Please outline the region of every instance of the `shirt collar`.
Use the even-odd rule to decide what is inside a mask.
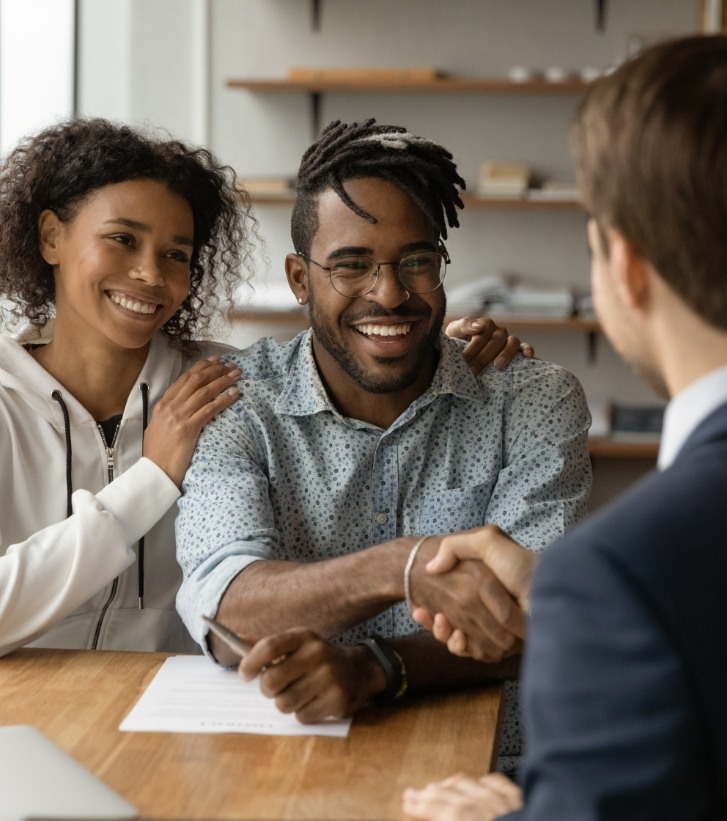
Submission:
[[[673,398],[668,405],[665,412],[658,459],[658,468],[663,471],[673,463],[685,442],[702,421],[721,405],[727,402],[727,365],[711,372],[692,383]]]
[[[312,330],[308,329],[296,339],[297,349],[293,354],[286,382],[275,406],[276,413],[305,416],[327,411],[343,418],[332,403],[321,380],[314,358],[312,344]],[[471,373],[462,354],[462,344],[441,333],[439,341],[440,358],[431,386],[410,407],[400,418],[402,422],[419,408],[427,404],[439,395],[448,394],[473,401],[481,398],[484,387]]]

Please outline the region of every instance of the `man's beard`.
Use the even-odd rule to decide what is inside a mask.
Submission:
[[[312,329],[317,340],[359,387],[368,392],[378,394],[398,392],[411,386],[420,375],[426,361],[427,354],[432,353],[436,360],[437,343],[446,312],[446,300],[436,315],[431,328],[422,343],[419,353],[413,365],[406,370],[380,376],[372,374],[365,370],[350,351],[336,340],[325,321],[318,315],[316,302],[312,291],[309,291],[309,316]],[[359,320],[365,318],[393,317],[405,321],[414,313],[404,309],[388,311],[373,305],[366,313],[351,319]],[[387,357],[376,357],[378,362],[395,364],[397,360]],[[417,316],[421,318],[421,311],[417,311]]]

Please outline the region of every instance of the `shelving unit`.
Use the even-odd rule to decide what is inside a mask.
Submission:
[[[587,86],[586,82],[576,78],[555,82],[539,79],[517,82],[504,78],[479,78],[445,76],[430,80],[408,79],[386,80],[367,79],[359,81],[352,79],[291,80],[284,78],[233,78],[226,80],[227,87],[259,93],[309,93],[313,94],[332,93],[408,93],[445,94],[490,94],[494,93],[515,94],[552,94],[582,92]]]
[[[442,76],[434,79],[339,79],[297,80],[282,78],[231,78],[226,81],[227,88],[265,94],[304,93],[309,94],[313,135],[317,136],[320,130],[320,104],[322,94],[363,94],[367,93],[386,94],[511,94],[515,95],[581,93],[587,86],[587,82],[577,78],[553,82],[541,78],[518,82],[503,78],[485,78]]]
[[[593,459],[655,460],[658,452],[658,442],[653,439],[645,440],[636,440],[613,439],[606,437],[595,437],[589,440],[589,451]],[[517,333],[537,332],[598,333],[600,329],[597,320],[568,319],[564,320],[514,319],[492,316],[498,323],[506,325],[508,329]],[[232,322],[258,323],[288,326],[293,334],[308,327],[307,311],[300,309],[292,309],[288,311],[272,311],[238,308],[230,311],[228,318]],[[448,315],[445,319],[445,324],[460,317],[456,315]]]
[[[569,318],[565,319],[532,318],[512,317],[492,315],[493,319],[499,324],[507,326],[511,330],[519,332],[524,331],[538,332],[597,333],[600,329],[599,323],[594,319]],[[238,321],[283,324],[288,324],[294,328],[303,328],[308,326],[307,313],[302,309],[293,309],[280,311],[238,307],[230,310],[228,317],[233,323]],[[446,317],[445,324],[462,317],[462,314],[453,314]]]
[[[473,210],[477,209],[539,211],[582,211],[582,205],[578,199],[555,198],[504,197],[481,197],[471,194],[464,194],[462,198],[465,209]],[[262,205],[275,205],[288,206],[294,203],[294,192],[278,193],[255,193],[251,195],[254,203]]]
[[[483,77],[446,75],[428,78],[404,77],[333,78],[313,75],[306,79],[290,79],[283,77],[233,77],[224,81],[227,88],[255,95],[307,95],[309,101],[310,121],[314,139],[320,131],[323,95],[397,95],[419,97],[492,95],[519,98],[526,104],[528,97],[560,97],[572,94],[575,100],[590,84],[578,77],[555,82],[539,79],[517,82],[504,77]],[[477,225],[478,212],[511,212],[520,219],[536,218],[571,213],[576,220],[583,211],[582,205],[576,196],[504,196],[481,197],[469,191],[462,194],[465,222]],[[525,340],[532,334],[582,334],[587,346],[586,361],[593,362],[600,339],[600,325],[595,319],[575,317],[565,319],[491,315],[493,319]],[[627,460],[631,471],[657,458],[658,442],[651,440],[625,440],[602,437],[589,441],[590,454],[600,470],[609,469],[612,461]],[[295,333],[308,325],[307,313],[301,310],[273,311],[238,308],[230,317],[233,322],[268,324]],[[294,200],[294,191],[276,193],[253,193],[253,203],[267,207],[290,207]],[[315,28],[320,24],[320,6],[314,3]],[[446,318],[447,322],[459,317],[454,313]]]
[[[655,461],[658,454],[659,442],[652,439],[648,440],[624,440],[616,438],[594,437],[589,440],[589,451],[592,458],[599,458]]]

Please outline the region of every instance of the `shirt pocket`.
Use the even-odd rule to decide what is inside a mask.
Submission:
[[[430,535],[451,533],[484,525],[487,508],[496,479],[494,476],[490,481],[468,487],[448,489],[422,494],[420,504],[418,533]]]

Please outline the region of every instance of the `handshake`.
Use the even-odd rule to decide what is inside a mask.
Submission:
[[[442,537],[430,537],[428,546],[420,541],[421,551],[411,553],[414,560],[407,565],[405,585],[414,620],[427,629],[455,655],[472,657],[483,662],[496,662],[507,656],[522,652],[529,604],[530,583],[539,557],[510,538],[498,526],[488,525],[484,527]]]

